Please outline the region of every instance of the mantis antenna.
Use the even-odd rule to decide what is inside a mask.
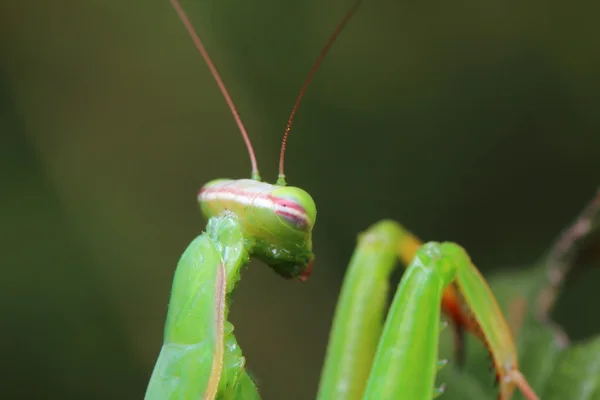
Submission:
[[[250,158],[252,169],[252,179],[255,180],[260,181],[260,176],[254,151],[250,139],[237,110],[228,92],[224,83],[202,42],[180,4],[179,0],[169,0],[177,13],[190,36],[209,68],[232,113],[235,120],[246,145]]]
[[[299,106],[300,102],[304,95],[309,84],[313,78],[318,68],[336,39],[361,4],[362,0],[357,0],[349,11],[345,15],[334,31],[321,51],[303,85],[294,105],[290,115],[288,121],[284,134],[281,147],[279,165],[279,173],[277,183],[277,185],[285,186],[284,160],[287,141],[293,120]]]

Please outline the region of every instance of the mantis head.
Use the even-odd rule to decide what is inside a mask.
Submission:
[[[231,180],[219,179],[208,183],[199,191],[198,198],[204,216],[208,219],[226,212],[234,213],[239,222],[249,254],[264,262],[285,278],[305,280],[310,276],[315,255],[312,250],[312,232],[316,219],[316,208],[314,200],[306,191],[297,187],[274,185],[250,179]]]
[[[312,251],[312,231],[316,218],[316,206],[311,196],[301,188],[285,186],[284,158],[288,137],[295,114],[308,86],[322,61],[335,40],[358,7],[361,1],[356,2],[338,25],[321,51],[301,89],[288,120],[281,147],[279,166],[279,177],[275,186],[261,182],[255,154],[248,135],[237,110],[215,66],[185,13],[177,0],[170,0],[197,48],[203,57],[228,105],[237,124],[248,151],[252,168],[252,179],[232,180],[217,180],[207,183],[200,191],[198,198],[205,217],[209,218],[224,212],[233,212],[241,223],[246,243],[251,255],[262,260],[284,277],[305,280],[310,276],[315,255]]]

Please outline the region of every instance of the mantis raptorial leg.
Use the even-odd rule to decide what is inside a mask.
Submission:
[[[428,399],[438,394],[434,389],[433,380],[440,364],[436,361],[440,308],[451,317],[458,332],[465,330],[474,334],[486,344],[493,358],[500,381],[500,399],[507,400],[517,385],[530,400],[537,399],[518,370],[514,345],[505,320],[485,282],[462,248],[453,244],[421,243],[395,223],[387,221],[376,225],[363,235],[349,271],[339,305],[319,396],[324,399],[365,398],[395,398]],[[208,222],[206,231],[192,242],[179,261],[173,283],[163,344],[146,392],[146,399],[260,399],[256,386],[244,370],[245,360],[233,334],[233,327],[227,320],[230,294],[250,256],[262,260],[283,277],[304,280],[309,277],[315,256],[312,250],[312,232],[316,219],[316,206],[310,195],[301,188],[286,186],[283,165],[288,134],[299,103],[318,66],[338,35],[360,4],[357,0],[331,36],[305,82],[290,115],[281,148],[279,175],[276,185],[262,182],[250,140],[222,80],[177,0],[170,0],[211,71],[235,118],[248,149],[252,165],[252,178],[239,180],[219,179],[207,183],[198,194],[201,209]],[[387,293],[387,279],[397,257],[410,264],[395,297],[390,314],[382,328],[384,299]]]
[[[423,245],[400,225],[392,221],[382,221],[361,234],[345,278],[336,311],[320,385],[318,399],[384,399],[407,398],[413,400],[430,399],[441,393],[434,388],[436,372],[440,365],[437,358],[440,323],[440,304],[443,311],[445,298],[456,302],[448,308],[462,314],[455,322],[470,321],[465,327],[483,341],[492,356],[500,387],[499,399],[508,400],[517,386],[527,399],[534,400],[538,398],[518,369],[517,354],[511,332],[497,303],[486,283],[462,247],[452,243],[428,243]],[[383,326],[385,300],[388,292],[388,279],[398,258],[409,262]],[[460,305],[459,311],[453,310],[455,305]]]
[[[213,399],[218,392],[225,392],[232,388],[245,399],[259,398],[256,388],[244,370],[245,359],[241,355],[241,351],[232,332],[234,327],[227,321],[228,307],[228,295],[233,289],[239,277],[240,269],[247,263],[249,256],[243,237],[241,225],[234,213],[225,213],[210,220],[205,233],[196,238],[188,247],[180,259],[175,274],[164,336],[164,343],[160,353],[147,390],[146,399]]]

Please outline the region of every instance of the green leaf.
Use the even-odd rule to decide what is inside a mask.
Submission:
[[[545,400],[596,400],[600,399],[600,335],[594,338],[585,342],[574,346],[563,352],[559,360],[555,365],[554,371],[543,391],[540,391],[541,397]]]

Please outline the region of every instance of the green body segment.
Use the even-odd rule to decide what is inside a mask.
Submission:
[[[503,334],[510,331],[509,326],[499,306],[486,283],[483,277],[475,267],[460,269],[457,273],[457,283],[464,299],[474,315],[486,315],[488,318],[479,319],[480,328],[484,333],[489,347],[496,349],[494,357],[498,358],[506,369],[510,369],[517,365],[516,348],[511,335]]]
[[[492,358],[500,378],[508,376],[510,372],[518,370],[518,363],[516,346],[509,326],[497,302],[485,280],[478,270],[469,261],[469,268],[458,269],[456,282],[465,301],[468,305],[471,313],[476,316],[480,328],[486,341],[486,345]],[[500,385],[500,394],[502,399],[509,399],[515,388],[515,383],[507,382]]]
[[[307,278],[311,271],[314,254],[312,250],[312,230],[316,221],[316,206],[311,196],[301,188],[274,185],[249,179],[232,180],[220,179],[208,183],[199,191],[198,198],[203,215],[208,219],[227,211],[233,212],[238,217],[247,247],[253,256],[263,261],[281,275],[287,278]]]
[[[225,286],[218,288],[216,284],[221,261],[217,250],[208,235],[204,234],[194,240],[184,253],[179,262],[174,279],[164,335],[164,341],[146,393],[146,400],[201,398],[208,389],[211,377],[220,374],[221,359],[217,354],[222,345],[221,329],[216,325],[220,315],[215,303],[215,297],[224,295]],[[198,325],[198,321],[206,322]]]
[[[348,268],[339,299],[331,332],[317,398],[321,400],[335,399],[340,400],[361,399],[364,392],[383,325],[389,289],[389,279],[397,258],[396,254],[398,244],[402,239],[403,232],[394,221],[382,221],[360,235],[357,248],[353,255]]]
[[[413,400],[431,400],[435,394],[435,378],[438,368],[438,349],[440,326],[440,303],[444,289],[453,279],[457,270],[465,266],[465,259],[460,249],[451,244],[441,244],[432,242],[424,245],[420,248],[404,274],[394,298],[386,321],[364,397],[364,399],[386,399],[405,398]]]
[[[180,259],[175,273],[164,335],[164,341],[146,392],[145,400],[166,400],[170,399],[189,400],[222,398],[260,399],[256,387],[244,370],[245,361],[233,333],[233,326],[227,321],[229,294],[239,278],[240,269],[247,264],[249,256],[242,233],[241,226],[235,214],[227,213],[210,219],[206,231],[190,244]]]

